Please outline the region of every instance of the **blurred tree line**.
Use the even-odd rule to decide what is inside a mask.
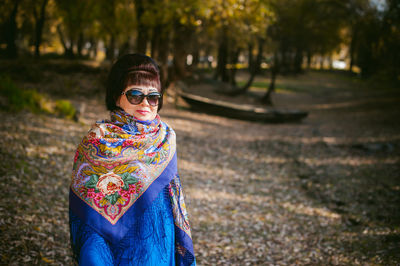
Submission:
[[[95,58],[100,50],[105,52],[105,60],[113,60],[120,55],[129,52],[148,53],[160,63],[164,85],[172,78],[184,78],[199,65],[211,65],[211,57],[216,63],[214,78],[232,84],[235,89],[232,94],[241,94],[249,88],[255,76],[259,74],[263,63],[267,65],[271,74],[271,83],[269,92],[273,91],[275,77],[279,73],[298,73],[309,67],[323,64],[344,47],[348,47],[349,71],[358,66],[363,77],[379,74],[394,80],[399,80],[400,54],[398,50],[400,43],[400,0],[238,0],[74,0],[1,0],[0,5],[2,12],[0,19],[0,48],[2,57],[13,58],[28,54],[39,58],[44,47],[62,46],[64,56],[68,58]],[[248,67],[251,74],[247,83],[241,87],[236,86],[235,76],[239,63]]]

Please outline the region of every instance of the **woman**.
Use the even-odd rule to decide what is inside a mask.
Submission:
[[[189,225],[177,168],[175,134],[171,127],[161,121],[158,112],[162,106],[162,93],[158,67],[151,58],[140,54],[131,54],[122,57],[114,64],[108,78],[106,97],[106,103],[111,119],[95,123],[78,147],[74,162],[70,194],[70,220],[71,242],[74,256],[79,265],[193,265],[195,261]]]

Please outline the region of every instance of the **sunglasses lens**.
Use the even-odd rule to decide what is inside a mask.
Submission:
[[[160,96],[157,94],[151,94],[147,96],[147,100],[148,102],[151,106],[155,106],[158,105],[159,100]]]
[[[126,91],[126,96],[128,100],[131,104],[135,104],[135,105],[139,104],[143,101],[144,97],[144,94],[139,91],[135,90],[131,90],[127,92]]]

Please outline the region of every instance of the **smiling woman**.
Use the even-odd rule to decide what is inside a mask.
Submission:
[[[158,112],[162,106],[162,95],[158,67],[152,59],[144,55],[132,54],[121,58],[113,65],[108,80],[105,102],[112,118],[95,124],[79,145],[75,155],[70,193],[70,220],[71,242],[74,256],[78,265],[195,265],[195,260],[189,224],[177,167],[175,134],[172,128],[161,120]]]

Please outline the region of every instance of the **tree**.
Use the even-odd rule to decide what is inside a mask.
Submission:
[[[347,9],[348,16],[347,20],[347,24],[349,39],[348,43],[349,47],[349,57],[350,61],[349,66],[349,71],[352,72],[355,61],[356,46],[358,45],[359,36],[360,30],[361,25],[360,24],[364,11],[368,8],[368,0],[352,0],[348,2]]]
[[[39,49],[42,42],[42,36],[46,15],[46,8],[48,1],[49,0],[43,0],[41,1],[34,1],[32,6],[35,23],[35,56],[38,57],[40,56],[40,49]]]
[[[146,9],[145,8],[145,4],[143,0],[134,0],[135,6],[137,25],[137,33],[136,50],[137,52],[145,54],[147,49],[148,37],[148,28],[147,28],[145,23],[143,20],[143,16]]]
[[[357,19],[351,24],[353,33],[351,47],[351,57],[356,64],[360,67],[362,77],[370,77],[373,75],[379,75],[386,79],[399,80],[400,66],[400,58],[397,51],[400,44],[400,7],[397,0],[388,0],[383,9],[379,9],[374,5],[370,3],[358,7],[359,9]]]
[[[14,1],[6,1],[1,4],[5,7],[8,5],[12,7],[9,11],[9,13],[7,17],[6,15],[6,19],[2,24],[2,32],[4,33],[4,37],[6,45],[6,57],[11,58],[16,58],[18,54],[16,43],[17,35],[17,20],[16,22],[19,7],[20,7],[21,0],[16,0]],[[1,10],[5,10],[5,8],[4,9]]]
[[[228,82],[234,86],[236,85],[235,78],[237,63],[240,52],[249,49],[249,58],[252,58],[254,43],[258,46],[258,51],[257,60],[250,62],[256,64],[253,69],[253,64],[249,64],[249,69],[257,72],[261,62],[263,47],[263,36],[265,36],[265,30],[272,15],[268,5],[269,1],[246,1],[232,0],[230,1],[221,1],[215,2],[211,8],[212,12],[210,19],[215,28],[214,32],[218,33],[217,67],[214,76],[215,79],[220,78],[224,82]],[[240,93],[247,90],[242,88],[241,90],[236,89],[232,94]],[[248,84],[251,84],[251,80]]]
[[[270,75],[271,81],[266,93],[263,97],[261,101],[266,104],[272,104],[271,95],[275,88],[275,82],[276,78],[279,73],[301,73],[304,57],[307,56],[309,62],[313,54],[318,54],[322,55],[330,53],[340,45],[341,41],[340,34],[343,24],[338,22],[338,18],[343,18],[345,14],[345,6],[342,1],[332,0],[277,0],[270,3],[275,16],[275,20],[269,27],[267,31],[267,37],[273,56],[273,62],[270,68]]]
[[[188,74],[186,60],[191,42],[196,30],[201,23],[199,23],[202,17],[202,12],[204,12],[204,8],[203,4],[208,2],[197,0],[165,1],[158,1],[154,3],[150,2],[146,2],[144,6],[144,12],[141,18],[141,23],[146,27],[147,32],[151,32],[151,52],[155,59],[161,63],[161,68],[163,84],[166,85],[173,79],[180,79],[185,78]],[[167,61],[169,52],[172,56],[172,71],[167,70],[168,63]]]
[[[57,6],[58,14],[62,22],[57,26],[57,31],[59,35],[62,44],[64,48],[64,53],[67,57],[71,58],[75,57],[74,46],[79,56],[82,56],[82,47],[84,40],[85,30],[90,29],[94,20],[96,14],[96,10],[95,5],[98,1],[90,0],[81,1],[77,0],[55,0]]]

